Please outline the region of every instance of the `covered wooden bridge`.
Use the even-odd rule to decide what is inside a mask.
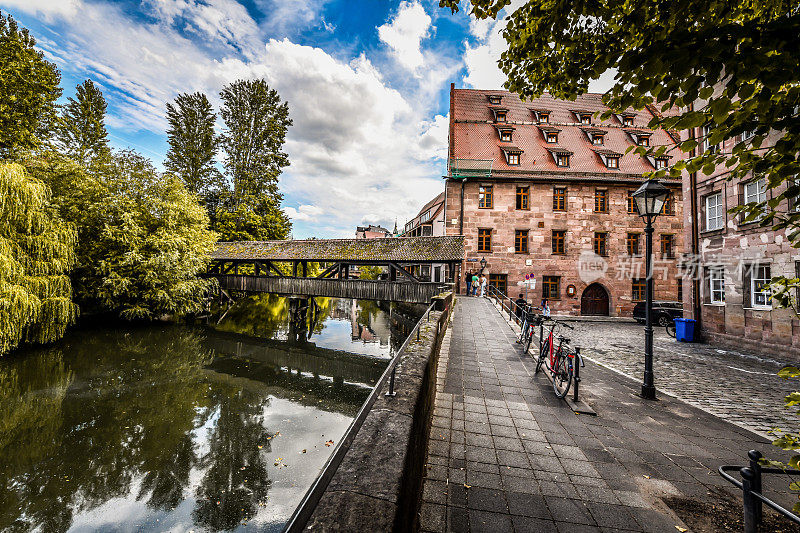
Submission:
[[[427,303],[434,296],[452,287],[452,280],[458,277],[457,269],[464,257],[464,245],[462,236],[410,237],[375,239],[323,239],[270,241],[219,242],[213,255],[208,274],[219,279],[220,289],[250,292],[263,292],[306,297],[321,296],[421,303]],[[446,282],[432,282],[421,280],[412,273],[413,266],[440,264],[446,265]],[[353,279],[356,270],[363,266],[382,266],[384,273],[379,280]]]

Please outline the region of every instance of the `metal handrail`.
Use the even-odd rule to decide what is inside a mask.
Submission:
[[[763,516],[762,509],[762,503],[766,505],[795,523],[800,524],[800,517],[761,494],[762,486],[762,474],[775,474],[800,475],[800,470],[786,469],[771,467],[762,467],[760,463],[762,454],[756,450],[750,450],[748,454],[749,466],[731,465],[723,465],[718,468],[719,475],[743,491],[744,523],[744,533],[756,533]],[[738,470],[742,477],[742,481],[735,479],[726,472]]]
[[[515,314],[515,309],[520,307],[515,301],[500,291],[494,286],[488,283],[487,288],[487,294],[497,300],[503,310],[507,310],[509,314],[509,320],[512,320],[519,325],[521,325],[521,319]],[[503,300],[508,300],[509,304],[506,306]]]
[[[392,391],[394,387],[396,366],[416,333],[416,340],[419,340],[419,330],[422,323],[430,318],[430,312],[436,304],[435,302],[428,307],[407,337],[401,347],[389,363],[368,397],[342,437],[315,480],[287,522],[284,528],[284,533],[298,532],[303,530],[345,455],[352,443],[375,402],[384,384],[389,380]]]

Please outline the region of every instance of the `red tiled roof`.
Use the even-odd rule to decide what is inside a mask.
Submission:
[[[505,91],[490,91],[456,88],[453,92],[453,108],[452,158],[493,160],[493,173],[508,171],[522,172],[589,173],[600,175],[641,174],[654,171],[654,167],[646,157],[627,151],[628,147],[635,145],[626,131],[637,130],[651,134],[650,145],[654,147],[665,145],[675,148],[673,153],[679,160],[685,156],[677,150],[674,139],[665,131],[647,129],[647,124],[653,117],[652,112],[646,109],[640,111],[628,110],[624,114],[634,115],[633,126],[624,126],[614,114],[604,120],[594,113],[609,110],[602,102],[602,94],[589,93],[578,96],[575,101],[558,100],[546,95],[531,101],[522,101],[518,95]],[[489,94],[502,96],[503,107],[508,109],[506,126],[511,125],[515,128],[514,143],[522,152],[519,165],[508,165],[494,126],[494,117],[486,98]],[[601,130],[605,132],[603,148],[620,154],[619,169],[608,169],[594,152],[597,146],[592,144],[583,131]],[[569,168],[558,167],[548,151],[572,154]],[[539,130],[548,131],[559,131],[559,146],[548,145]],[[549,124],[536,124],[532,110],[549,111]],[[574,110],[593,114],[592,124],[579,124],[574,114]]]
[[[549,151],[556,154],[562,154],[573,155],[574,152],[571,151],[565,148],[558,146],[548,146],[547,149]]]
[[[621,153],[611,150],[603,148],[593,148],[594,152],[600,155],[612,156],[616,156],[618,157],[622,155]]]
[[[524,152],[523,150],[515,146],[511,146],[501,145],[500,147],[503,151],[513,153],[520,153]]]

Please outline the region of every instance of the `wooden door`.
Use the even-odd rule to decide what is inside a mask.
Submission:
[[[583,293],[581,299],[581,314],[591,316],[609,316],[609,300],[607,291],[603,286],[597,283],[593,283],[586,288]]]

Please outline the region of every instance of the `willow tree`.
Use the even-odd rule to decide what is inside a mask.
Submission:
[[[71,300],[72,292],[70,280],[67,274],[75,261],[74,248],[76,241],[76,233],[73,226],[63,222],[49,205],[50,190],[42,183],[28,176],[22,167],[16,164],[0,164],[0,355],[5,354],[23,342],[36,343],[52,342],[62,337],[67,327],[75,321],[78,309]]]

